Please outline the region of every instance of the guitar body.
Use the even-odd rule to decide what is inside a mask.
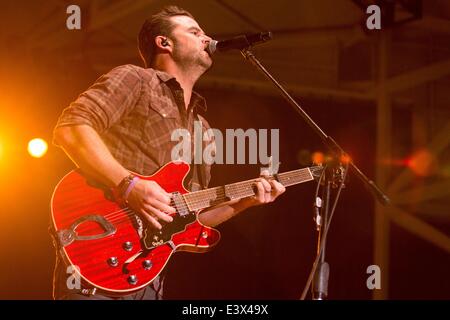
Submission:
[[[84,283],[110,295],[120,295],[132,293],[151,283],[161,272],[168,262],[172,254],[177,251],[206,252],[220,240],[220,233],[216,230],[202,225],[197,218],[198,212],[190,212],[186,205],[183,216],[177,212],[173,217],[174,221],[164,226],[161,232],[146,227],[146,223],[130,209],[120,207],[116,202],[109,200],[104,190],[93,186],[77,171],[71,171],[59,183],[55,189],[52,199],[51,208],[55,238],[68,264],[74,266]],[[138,176],[142,179],[153,180],[169,193],[184,194],[188,192],[183,186],[183,181],[190,169],[189,164],[182,162],[170,162],[152,176]]]

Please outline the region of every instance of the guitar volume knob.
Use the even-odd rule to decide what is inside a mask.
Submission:
[[[131,251],[133,247],[133,246],[132,242],[128,241],[126,241],[125,243],[124,241],[123,248],[127,251]]]
[[[128,278],[128,280],[129,284],[134,285],[136,285],[138,281],[138,280],[136,275],[130,275]]]
[[[110,266],[115,267],[119,266],[118,265],[118,261],[117,257],[111,257],[109,258],[108,258],[107,262]]]
[[[151,269],[152,265],[152,262],[149,260],[144,260],[143,262],[143,266],[145,270],[147,270]]]

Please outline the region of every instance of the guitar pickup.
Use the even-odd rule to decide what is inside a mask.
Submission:
[[[182,194],[178,192],[173,192],[172,195],[172,199],[174,203],[176,209],[180,217],[181,216],[186,216],[190,214],[190,211],[186,203]]]

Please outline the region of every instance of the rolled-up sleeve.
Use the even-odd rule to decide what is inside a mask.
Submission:
[[[124,65],[115,68],[106,74],[97,79],[97,81],[66,108],[63,111],[57,122],[55,129],[62,126],[67,126],[80,125],[84,124],[93,127],[97,132],[102,133],[129,113],[136,104],[140,96],[142,85],[139,74],[133,65]]]

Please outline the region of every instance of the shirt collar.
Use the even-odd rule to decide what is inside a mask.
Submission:
[[[200,109],[204,112],[208,111],[207,110],[207,106],[205,98],[196,92],[194,91],[192,91],[191,102],[193,106],[193,108]]]
[[[206,112],[207,108],[206,101],[201,95],[194,91],[192,91],[191,102],[193,106],[193,108],[198,108],[202,110],[204,112]],[[156,74],[161,81],[169,85],[169,82],[177,83],[176,84],[181,90],[181,87],[175,77],[163,71],[159,70],[155,70]]]
[[[172,79],[176,79],[175,78],[174,76],[167,73],[163,71],[159,70],[155,70],[156,74],[161,81],[166,83],[167,82]]]

